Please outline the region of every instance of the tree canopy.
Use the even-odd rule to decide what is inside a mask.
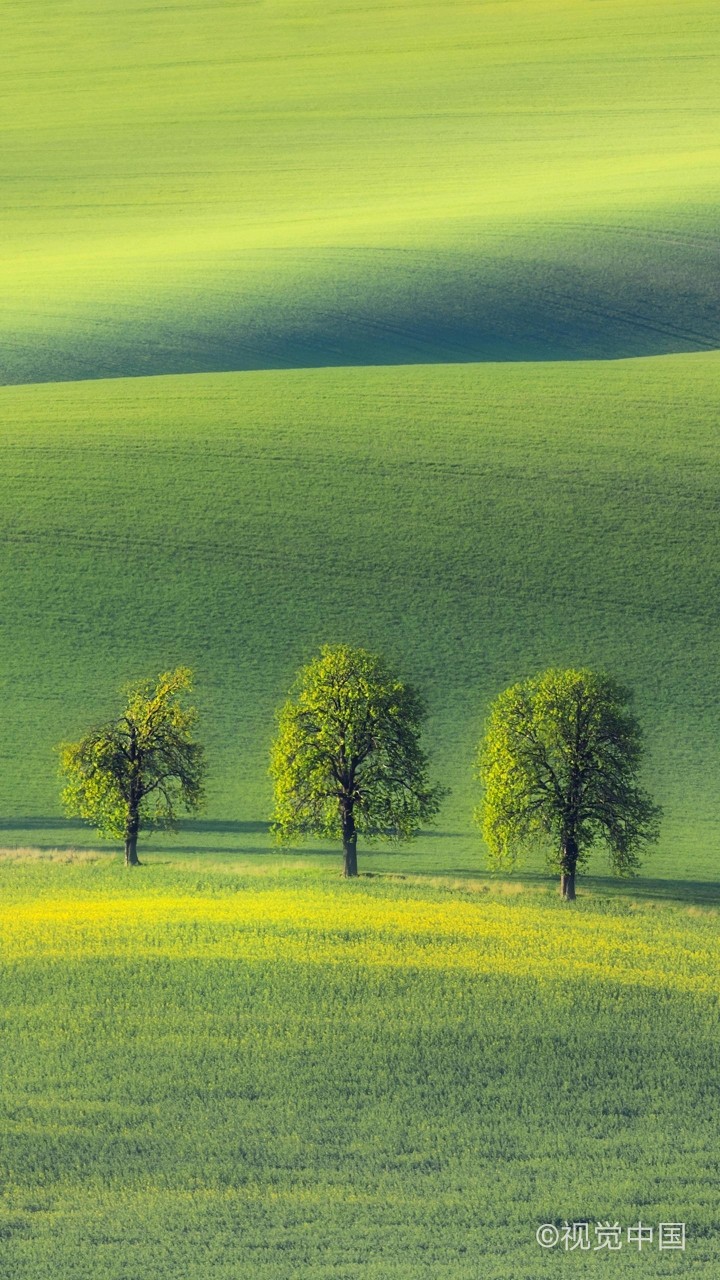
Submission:
[[[197,716],[196,709],[183,706],[181,696],[192,688],[192,672],[183,666],[156,678],[131,685],[124,690],[126,705],[119,717],[92,729],[78,742],[62,744],[60,750],[61,770],[67,781],[61,796],[66,812],[89,821],[103,837],[125,840],[125,863],[137,866],[137,839],[141,828],[173,827],[179,810],[197,811],[203,803],[204,749],[193,737]]]
[[[637,781],[644,750],[641,726],[630,708],[632,693],[609,677],[589,670],[553,669],[518,683],[502,692],[492,706],[478,760],[478,771],[485,790],[478,814],[493,866],[512,866],[523,849],[538,842],[545,847],[550,864],[560,872],[563,897],[575,898],[575,872],[586,864],[590,849],[599,842],[605,845],[613,870],[619,875],[635,874],[642,848],[657,839],[661,811]]]
[[[357,876],[357,833],[371,838],[409,840],[416,834],[421,823],[435,818],[445,791],[429,782],[427,758],[420,745],[421,728],[427,714],[425,704],[419,693],[386,666],[382,658],[361,648],[340,645],[323,647],[319,656],[301,670],[290,697],[278,714],[278,734],[272,749],[270,770],[274,783],[275,803],[273,829],[281,843],[311,835],[343,841],[345,876]]]

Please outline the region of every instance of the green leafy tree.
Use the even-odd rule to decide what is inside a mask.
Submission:
[[[278,735],[272,749],[270,770],[274,783],[275,805],[273,829],[281,843],[310,835],[343,840],[344,876],[357,876],[357,834],[384,839],[410,840],[416,834],[421,823],[435,818],[445,791],[428,783],[428,760],[420,745],[421,726],[426,717],[426,706],[417,691],[388,669],[381,658],[362,649],[342,646],[324,646],[319,656],[300,671],[290,698],[278,713]]]
[[[124,840],[126,865],[138,865],[137,844],[140,828],[169,828],[175,824],[178,810],[197,811],[203,803],[204,750],[193,738],[197,712],[182,705],[181,696],[192,688],[192,672],[182,667],[159,676],[157,681],[144,681],[125,688],[126,706],[119,718],[91,730],[78,742],[60,745],[61,770],[67,781],[61,797],[67,813],[88,820],[104,837]]]
[[[630,709],[631,693],[611,679],[590,670],[551,670],[505,689],[493,704],[479,756],[479,776],[484,786],[483,802],[476,814],[489,850],[492,865],[513,867],[520,852],[536,841],[545,844],[550,865],[560,872],[562,897],[575,899],[575,872],[585,864],[590,850],[598,841],[606,846],[613,870],[620,875],[636,874],[641,847],[657,839],[661,812],[637,781],[644,748],[641,727]]]

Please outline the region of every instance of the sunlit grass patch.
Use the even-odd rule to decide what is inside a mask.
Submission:
[[[717,993],[720,968],[720,943],[709,917],[682,918],[665,910],[662,931],[652,907],[641,912],[628,903],[619,911],[597,909],[592,900],[573,910],[556,901],[523,893],[523,886],[481,898],[445,892],[433,901],[416,881],[409,895],[391,881],[381,881],[375,891],[362,885],[335,887],[328,879],[300,886],[287,880],[267,889],[256,880],[248,888],[207,896],[202,889],[175,894],[157,890],[147,898],[139,885],[129,896],[63,898],[0,904],[4,948],[7,961],[36,957],[158,956],[286,963],[415,967],[482,974],[511,974],[562,983],[582,978],[708,995]]]
[[[687,1220],[694,1273],[712,1278],[717,1270],[708,1177],[717,1161],[718,1106],[713,1074],[718,1006],[717,921],[678,904],[617,900],[590,892],[572,908],[533,886],[516,894],[473,893],[462,883],[371,877],[351,885],[306,863],[247,875],[170,858],[127,874],[114,859],[84,864],[3,861],[0,866],[0,933],[3,949],[2,1055],[4,1123],[0,1136],[4,1265],[20,1280],[79,1280],[123,1274],[227,1280],[246,1274],[265,1280],[299,1272],[323,1280],[416,1280],[425,1274],[456,1280],[536,1280],[545,1273],[533,1235],[539,1222],[558,1219]],[[628,1251],[613,1261],[618,1275],[643,1274]]]
[[[60,849],[16,846],[16,847],[0,849],[0,861],[13,863],[46,862],[79,865],[97,862],[103,860],[114,861],[114,856],[109,851],[99,852],[83,849]]]

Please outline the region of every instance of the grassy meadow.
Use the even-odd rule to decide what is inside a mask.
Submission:
[[[143,0],[5,0],[0,48],[0,681],[0,1277],[15,1280],[535,1280],[555,1274],[717,1278],[720,715],[718,456],[720,29],[716,0],[379,0],[228,0],[150,4]],[[602,667],[632,687],[649,746],[644,781],[666,811],[661,840],[635,883],[612,880],[598,856],[569,908],[536,860],[512,879],[484,873],[472,764],[490,700],[508,683],[552,665]],[[268,756],[275,712],[299,668],[325,643],[353,643],[381,652],[427,695],[434,776],[450,790],[436,829],[402,850],[359,847],[360,879],[342,883],[339,851],[319,842],[281,855],[270,847]],[[116,711],[119,686],[180,664],[192,666],[209,766],[208,810],[170,836],[140,840],[142,867],[129,874],[91,831],[61,816],[56,746]],[[544,1253],[534,1240],[538,1224],[564,1221],[687,1222],[688,1252]]]
[[[715,0],[505,0],[435,3],[287,0],[149,5],[143,0],[6,0],[0,55],[0,100],[3,120],[0,381],[13,382],[272,367],[515,359],[573,359],[697,350],[719,346],[717,173],[720,160],[720,25]]]
[[[0,859],[0,917],[4,946],[3,1015],[0,1255],[4,1274],[20,1280],[151,1277],[278,1280],[303,1275],[360,1280],[534,1280],[557,1273],[557,1251],[542,1253],[533,1236],[545,1221],[687,1221],[686,1255],[625,1246],[615,1255],[562,1254],[572,1276],[603,1263],[617,1276],[716,1275],[720,1262],[715,1227],[718,1166],[717,1020],[718,908],[589,893],[570,910],[546,889],[469,881],[366,878],[348,886],[306,860],[156,859],[130,876],[110,856],[43,859]]]
[[[205,816],[173,841],[179,848],[262,849],[271,800],[267,764],[274,712],[300,666],[325,642],[350,642],[381,650],[427,693],[431,712],[426,738],[440,780],[452,789],[437,830],[402,857],[405,866],[479,869],[483,847],[470,822],[477,795],[472,762],[489,702],[507,683],[551,664],[603,665],[634,688],[648,739],[648,782],[666,810],[663,844],[647,863],[647,875],[715,879],[720,851],[716,820],[720,766],[715,716],[720,685],[716,638],[719,467],[715,443],[718,362],[714,353],[626,362],[270,372],[13,388],[0,390],[4,464],[2,477],[4,738],[0,804],[6,844],[93,844],[92,832],[61,828],[54,745],[113,711],[121,683],[184,661],[194,668],[210,758],[210,803]]]

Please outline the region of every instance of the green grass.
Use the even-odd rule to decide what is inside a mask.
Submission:
[[[715,0],[578,0],[360,4],[358,0],[148,5],[142,0],[12,0],[5,4],[0,66],[3,118],[0,379],[9,382],[260,367],[638,355],[716,347],[720,336],[716,291],[720,31]]]
[[[121,683],[184,661],[195,667],[211,770],[210,806],[202,821],[169,842],[171,848],[265,849],[270,793],[266,770],[274,713],[300,665],[324,642],[346,641],[380,649],[427,692],[432,713],[426,737],[439,777],[453,792],[441,815],[438,838],[424,837],[395,866],[464,871],[482,866],[482,848],[469,820],[476,798],[472,761],[489,701],[508,682],[551,664],[601,664],[633,687],[649,741],[648,783],[666,810],[663,843],[646,866],[649,877],[717,879],[720,755],[714,715],[720,684],[717,641],[719,468],[714,427],[719,365],[714,354],[626,362],[270,372],[3,389],[0,395],[4,458],[0,497],[4,557],[0,669],[4,676],[0,806],[6,843],[88,844],[91,833],[60,828],[53,745],[113,710]]]
[[[362,4],[356,0],[147,4],[144,0],[8,0],[1,39],[0,380],[0,391],[0,677],[0,844],[16,847],[0,857],[0,1276],[20,1280],[527,1280],[606,1267],[618,1276],[718,1276],[717,938],[720,786],[718,599],[718,205],[720,28],[715,0],[497,0]],[[552,664],[603,666],[633,687],[648,739],[647,783],[666,810],[662,841],[636,883],[612,881],[596,858],[573,909],[561,904],[536,861],[519,881],[483,875],[472,761],[489,701],[508,682]],[[452,788],[437,830],[401,852],[360,850],[361,881],[340,883],[337,851],[321,845],[284,856],[270,850],[267,759],[274,714],[300,664],[334,640],[378,648],[429,696],[428,744],[439,780]],[[115,709],[118,685],[179,663],[193,665],[210,767],[208,813],[141,851],[147,865],[129,876],[84,828],[60,818],[54,746]],[[564,1220],[687,1221],[688,1254],[544,1255],[533,1239],[539,1222]]]
[[[306,863],[264,870],[251,858],[223,870],[202,860],[157,862],[129,875],[109,858],[76,863],[0,860],[0,912],[4,939],[0,1247],[3,1274],[21,1280],[210,1279],[286,1280],[303,1274],[322,1280],[534,1280],[556,1273],[558,1257],[542,1254],[533,1236],[544,1221],[687,1222],[687,1255],[623,1249],[608,1265],[617,1276],[717,1276],[720,1256],[714,1230],[719,1111],[716,1083],[717,911],[590,895],[571,909],[536,887],[509,897],[502,887],[469,881],[464,889],[379,879],[348,885]],[[573,1276],[594,1269],[595,1256],[573,1254],[562,1264]]]

